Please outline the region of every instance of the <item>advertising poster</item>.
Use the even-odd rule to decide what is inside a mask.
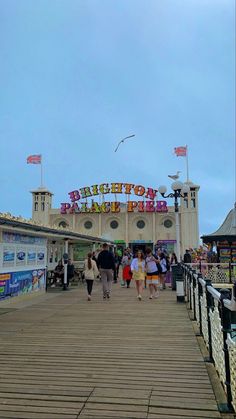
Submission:
[[[27,264],[30,265],[35,265],[36,263],[37,254],[36,249],[30,248],[27,251]]]
[[[11,276],[11,274],[7,273],[5,274],[0,274],[0,299],[6,298],[10,293],[10,289],[9,287]]]
[[[44,265],[45,263],[45,254],[46,252],[44,248],[40,249],[37,252],[37,264],[40,265]]]
[[[5,267],[10,266],[8,267],[14,266],[15,262],[15,246],[4,246],[3,249],[3,266]]]
[[[24,246],[17,246],[16,249],[16,264],[17,266],[22,265],[20,266],[26,265],[26,250]]]
[[[30,293],[30,292],[37,291],[45,289],[45,270],[31,270],[29,271],[15,272],[11,274],[11,278],[9,282],[9,292],[11,296],[13,296]]]

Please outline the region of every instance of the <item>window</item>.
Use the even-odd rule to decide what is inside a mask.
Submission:
[[[93,225],[91,221],[89,221],[89,220],[84,223],[84,228],[87,229],[91,229]]]
[[[196,207],[196,203],[195,199],[192,198],[191,201],[191,208],[195,208]]]
[[[111,221],[110,226],[112,229],[117,229],[119,225],[117,221],[116,220],[112,220],[114,221]]]
[[[136,225],[139,229],[143,229],[145,226],[145,222],[142,220],[138,220],[140,221],[137,221]]]
[[[38,202],[35,202],[35,205],[34,210],[37,211],[38,211]]]
[[[69,226],[68,225],[65,221],[62,221],[59,223],[59,227],[65,228]]]
[[[166,228],[171,228],[173,224],[172,220],[168,219],[167,218],[164,222],[165,229]]]
[[[41,204],[41,210],[44,211],[45,209],[45,203],[43,201]]]

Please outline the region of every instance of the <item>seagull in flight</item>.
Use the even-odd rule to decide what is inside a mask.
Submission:
[[[168,175],[168,177],[174,180],[177,180],[179,178],[179,174],[182,172],[178,171],[177,172],[175,175]]]
[[[125,142],[125,140],[131,138],[135,136],[135,134],[131,134],[133,135],[130,135],[122,139],[118,144],[115,150],[116,153],[118,149],[120,145],[120,144]]]

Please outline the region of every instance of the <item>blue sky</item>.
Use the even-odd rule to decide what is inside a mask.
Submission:
[[[1,194],[0,211],[31,217],[31,196],[29,191],[40,186],[40,166],[26,164],[26,156],[39,153],[43,155],[44,183],[54,194],[54,207],[68,200],[68,192],[77,188],[103,182],[121,181],[157,187],[161,184],[171,184],[168,174],[181,170],[181,180],[185,180],[185,158],[173,155],[173,147],[188,144],[190,179],[201,186],[199,215],[200,233],[211,233],[219,227],[235,201],[235,2],[230,0],[38,0],[0,0],[0,139],[1,143],[0,166]],[[114,149],[120,138],[133,133],[137,136],[127,142],[114,154]]]

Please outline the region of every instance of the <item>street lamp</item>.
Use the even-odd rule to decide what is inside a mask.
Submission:
[[[166,194],[167,188],[163,185],[158,188],[158,192],[165,198],[174,198],[175,215],[176,227],[176,254],[178,262],[180,262],[180,234],[179,213],[179,209],[178,198],[182,197],[182,198],[186,197],[190,189],[187,183],[183,184],[183,183],[179,181],[176,181],[172,183],[171,187],[173,191],[172,193]]]

